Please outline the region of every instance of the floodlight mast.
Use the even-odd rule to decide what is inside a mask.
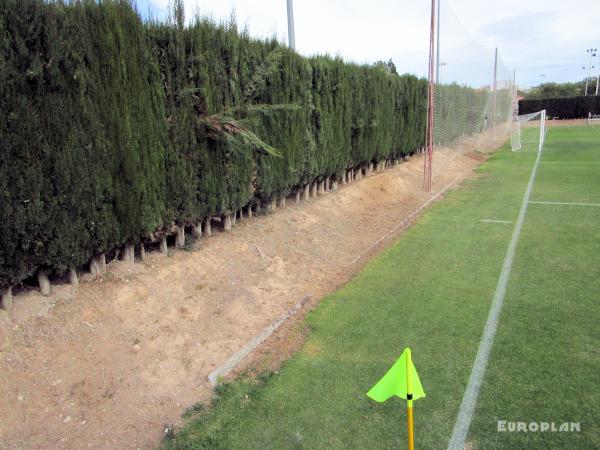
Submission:
[[[589,55],[588,74],[586,78],[585,93],[585,97],[586,95],[587,97],[589,80],[591,76],[592,64],[592,57],[595,57],[597,49],[595,48],[588,48],[590,49],[586,49],[586,51]],[[598,94],[598,90],[596,90],[596,95]]]
[[[441,80],[440,69],[441,71],[441,66],[446,64],[441,64],[440,55],[440,25],[441,19],[440,10],[441,12],[440,5],[440,0],[437,0],[437,37],[436,35],[437,40],[436,59],[437,64],[436,79],[436,84],[439,85]]]
[[[495,133],[496,118],[497,102],[497,78],[498,56],[498,50],[499,49],[495,48],[494,59],[493,83],[493,99],[492,122],[492,131],[491,136],[492,146],[494,145]]]
[[[287,0],[287,7],[288,29],[288,44],[289,48],[295,50],[295,32],[294,28],[293,5],[293,0]]]
[[[426,153],[424,159],[424,189],[431,192],[432,186],[432,171],[434,124],[434,89],[435,53],[435,38],[436,0],[431,0],[431,11],[430,34],[428,82],[428,98],[427,121],[426,146]]]
[[[438,73],[437,77],[438,79],[436,84],[440,85],[440,87],[443,83],[443,72],[442,74],[443,68],[448,64],[445,62],[440,62],[439,59],[437,64],[438,66]],[[439,54],[439,49],[438,52]]]

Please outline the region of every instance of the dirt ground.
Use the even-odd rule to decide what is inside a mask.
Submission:
[[[270,215],[239,223],[231,231],[200,240],[195,251],[174,250],[168,257],[152,251],[143,263],[112,262],[101,279],[82,283],[77,290],[68,285],[55,285],[51,297],[43,297],[34,290],[16,295],[14,309],[9,313],[0,310],[0,449],[105,449],[152,448],[160,442],[165,424],[178,424],[182,412],[193,403],[210,398],[212,391],[206,376],[307,294],[311,296],[308,308],[351,278],[370,257],[404,230],[397,225],[442,189],[469,176],[482,159],[480,152],[438,150],[434,156],[435,175],[433,193],[422,191],[422,158],[416,158],[306,202],[291,205]]]
[[[589,126],[587,119],[566,119],[564,120],[548,120],[546,124],[550,127],[573,126]],[[600,121],[593,121],[590,125],[600,125]]]

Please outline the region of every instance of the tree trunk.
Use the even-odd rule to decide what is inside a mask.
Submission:
[[[286,204],[286,197],[284,196],[282,196],[279,201],[279,207],[281,208],[285,208]]]
[[[227,231],[231,230],[232,226],[231,221],[231,216],[230,214],[226,214],[224,217],[224,230]]]
[[[41,294],[45,296],[49,296],[50,295],[51,289],[50,282],[47,273],[43,270],[39,270],[37,275],[38,281],[39,286]]]
[[[79,280],[77,272],[75,268],[70,268],[69,273],[69,280],[70,284],[74,287],[78,287],[79,285]]]
[[[120,260],[123,261],[130,262],[134,262],[134,247],[135,246],[127,244],[129,245],[124,246],[120,254]]]
[[[313,182],[313,183],[311,187],[311,195],[314,199],[315,198],[317,197],[317,182]]]
[[[164,234],[161,238],[160,245],[160,252],[165,255],[169,254],[168,253],[168,250],[167,239],[165,235]]]
[[[185,246],[185,227],[183,226],[177,226],[176,229],[176,246],[177,248],[181,248]]]
[[[90,273],[93,278],[97,278],[101,274],[100,270],[98,257],[93,257],[90,261],[89,267]]]
[[[373,162],[370,162],[368,166],[368,175],[371,176],[373,174],[374,170],[374,166]]]
[[[211,221],[210,217],[207,217],[204,221],[204,232],[207,237],[210,237],[212,233],[211,230]]]
[[[338,183],[337,181],[333,181],[332,186],[333,187],[331,187],[333,191],[337,191],[338,189]]]
[[[98,257],[98,262],[100,271],[100,275],[101,274],[105,272],[107,267],[106,260],[106,255],[105,253],[101,253]]]
[[[273,198],[270,203],[269,210],[271,213],[276,211],[277,209],[276,198]]]
[[[250,219],[253,217],[253,213],[251,205],[248,205],[247,210],[247,218]]]
[[[325,180],[325,191],[329,191],[331,188],[331,179],[328,175]]]
[[[8,311],[12,310],[13,306],[13,300],[12,287],[8,287],[2,293],[0,297],[0,307],[6,311]]]
[[[235,226],[237,222],[237,211],[234,211],[232,215],[231,213],[231,222],[232,226]]]
[[[145,259],[145,248],[144,243],[140,243],[139,245],[140,257],[140,261],[144,261]]]
[[[135,247],[132,243],[131,245],[127,246],[127,260],[130,262],[135,262]]]
[[[322,195],[325,193],[324,184],[325,184],[324,181],[320,181],[318,184],[318,192],[321,196]]]
[[[305,201],[309,200],[310,196],[310,184],[306,184],[304,187],[304,191],[303,196],[304,201]]]
[[[300,203],[301,198],[301,194],[300,190],[297,190],[295,194],[295,200],[296,204]]]
[[[201,222],[200,222],[193,227],[193,235],[195,239],[200,239],[202,236],[202,226]]]

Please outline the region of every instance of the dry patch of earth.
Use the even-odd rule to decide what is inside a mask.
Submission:
[[[210,397],[212,390],[207,380],[208,374],[306,295],[312,296],[308,308],[351,278],[372,254],[398,236],[408,224],[396,226],[442,189],[469,176],[482,158],[471,152],[442,150],[435,153],[436,174],[432,193],[422,191],[422,158],[416,158],[309,201],[290,205],[274,214],[239,223],[232,231],[198,241],[196,251],[173,251],[168,257],[151,252],[143,263],[112,262],[99,280],[82,283],[79,288],[57,284],[48,298],[32,290],[16,296],[13,312],[0,311],[0,448],[53,449],[102,449],[153,448],[161,438],[164,424],[177,423],[186,407]],[[281,347],[292,350],[302,343],[302,331],[295,330]],[[261,358],[282,339],[280,332],[252,357]]]

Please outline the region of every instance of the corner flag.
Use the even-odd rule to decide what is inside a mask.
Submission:
[[[408,450],[414,450],[413,414],[412,407],[413,400],[425,397],[425,393],[423,389],[417,373],[412,361],[411,352],[410,348],[406,348],[400,357],[389,370],[380,381],[367,392],[367,396],[378,402],[384,402],[392,396],[396,396],[407,400]]]
[[[378,402],[384,402],[391,396],[396,396],[407,400],[407,394],[412,393],[412,401],[426,396],[424,392],[418,375],[410,357],[410,349],[406,348],[399,358],[379,382],[367,392],[367,396]],[[412,392],[407,392],[407,375],[409,365],[412,379]]]

